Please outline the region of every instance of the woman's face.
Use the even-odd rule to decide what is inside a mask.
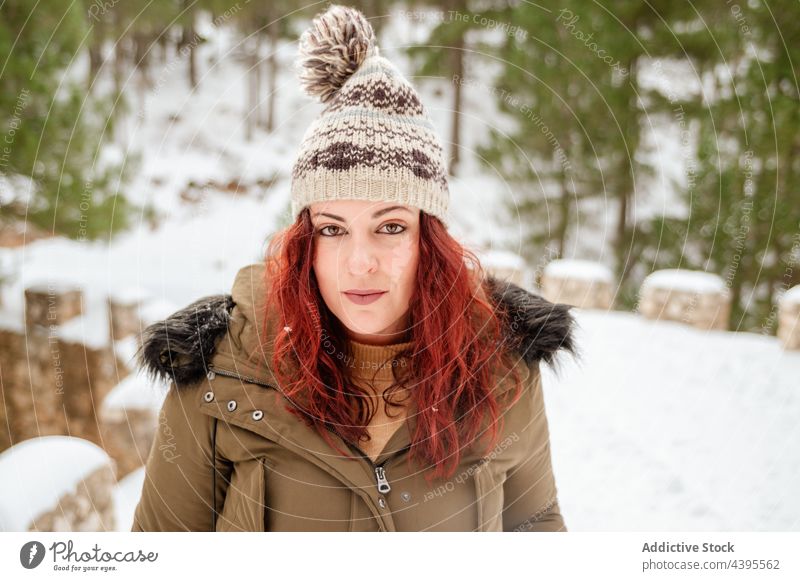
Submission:
[[[419,257],[419,209],[413,206],[399,205],[392,202],[376,202],[357,200],[336,200],[310,204],[316,249],[313,266],[323,299],[330,310],[344,326],[353,340],[374,345],[383,345],[401,341],[407,329],[409,306],[415,284]],[[360,297],[366,290],[377,294]]]

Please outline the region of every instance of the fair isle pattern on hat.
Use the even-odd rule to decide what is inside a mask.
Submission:
[[[310,203],[341,199],[393,202],[417,207],[447,224],[449,197],[446,167],[440,140],[414,88],[391,62],[380,54],[372,28],[364,16],[354,8],[333,5],[315,19],[300,41],[300,77],[307,93],[320,99],[327,106],[304,134],[292,173],[291,199],[293,219]]]

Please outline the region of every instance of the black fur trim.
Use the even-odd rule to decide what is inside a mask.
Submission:
[[[219,294],[205,297],[172,314],[164,320],[150,325],[143,331],[141,345],[137,352],[138,365],[153,379],[159,379],[164,382],[174,381],[177,385],[193,383],[207,374],[206,362],[210,360],[218,341],[227,330],[231,310],[235,304],[230,294]]]
[[[137,353],[138,363],[151,378],[178,384],[190,384],[199,380],[207,373],[207,363],[213,355],[218,342],[226,332],[234,302],[229,293],[205,297],[174,313],[164,320],[148,326],[143,333],[141,346]],[[562,350],[578,356],[574,335],[575,319],[569,311],[572,305],[551,302],[512,283],[489,276],[487,282],[493,300],[504,319],[505,339],[530,364],[540,359],[552,366],[557,351]]]
[[[510,342],[512,348],[518,352],[529,365],[540,359],[553,367],[555,354],[560,350],[568,352],[574,357],[580,357],[574,334],[576,323],[573,315],[569,312],[574,306],[562,303],[552,303],[541,296],[530,292],[509,281],[500,280],[490,276],[486,279],[492,295],[492,299],[504,316],[506,340]]]

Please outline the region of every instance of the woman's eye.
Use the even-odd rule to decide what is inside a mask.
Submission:
[[[338,226],[332,225],[328,225],[318,229],[318,233],[322,234],[324,236],[336,236],[336,234],[324,234],[324,231],[329,228],[333,228],[337,230]]]
[[[393,232],[389,232],[389,234],[398,234],[403,232],[406,228],[399,224],[395,223],[390,223],[385,225],[385,227],[396,227],[401,229]]]

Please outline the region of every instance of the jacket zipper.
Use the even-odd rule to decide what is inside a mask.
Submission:
[[[370,457],[354,444],[350,443],[344,438],[334,429],[326,425],[327,429],[336,435],[370,465],[376,477],[377,490],[382,494],[388,493],[391,489],[391,487],[386,476],[385,464],[409,450],[411,446],[407,445],[379,464],[375,464]],[[275,389],[292,405],[295,405],[280,389],[273,385],[265,383],[252,377],[242,375],[238,373],[215,367],[212,363],[207,366],[210,373],[218,374],[224,376],[241,380],[258,385]]]

